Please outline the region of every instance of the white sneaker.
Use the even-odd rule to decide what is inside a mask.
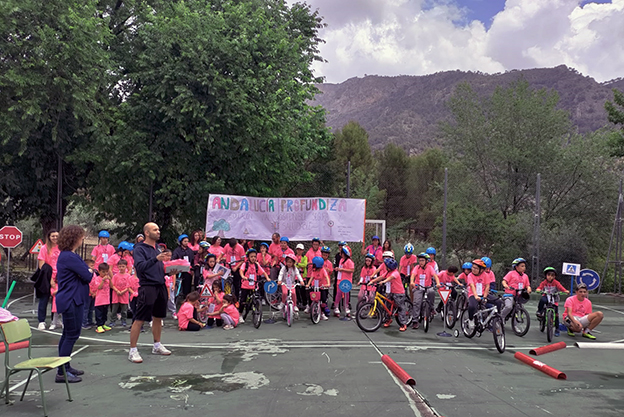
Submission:
[[[309,314],[310,309],[309,306],[306,306],[304,312],[305,314]]]
[[[143,361],[143,360],[138,351],[139,350],[132,352],[134,351],[130,350],[128,358],[128,360],[134,363],[142,363]]]
[[[265,299],[261,299],[263,300],[261,302],[263,306],[266,306],[266,302]]]
[[[346,310],[346,314],[349,315],[351,311],[350,310],[348,307]]]
[[[294,312],[299,312],[299,308],[296,306],[294,306]]]
[[[282,304],[281,302],[278,306],[278,307],[279,310],[283,310],[284,306],[283,302]]]
[[[165,347],[161,344],[158,348],[154,347],[153,346],[152,353],[153,354],[154,354],[166,356],[171,355],[171,351],[170,351]]]
[[[56,325],[54,323],[50,325],[49,330],[54,330],[56,329]]]
[[[339,316],[340,314],[340,310],[337,308],[335,308],[334,313],[335,315]]]
[[[40,322],[38,326],[38,330],[46,330],[46,323],[44,322]]]
[[[325,314],[321,314],[321,319],[324,320],[328,320],[328,318]]]
[[[150,321],[149,325],[150,323],[150,329],[153,325],[153,321]]]
[[[239,316],[239,320],[238,323],[240,324],[244,324],[245,322],[242,316],[240,318]]]
[[[232,330],[234,327],[231,325],[225,325],[224,327],[223,325],[223,330]]]

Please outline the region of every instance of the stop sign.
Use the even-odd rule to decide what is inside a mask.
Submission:
[[[14,248],[21,244],[22,240],[22,233],[17,227],[13,226],[5,226],[0,229],[0,246],[7,248]]]

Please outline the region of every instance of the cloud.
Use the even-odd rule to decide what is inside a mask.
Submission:
[[[328,26],[320,34],[326,42],[321,48],[321,55],[329,62],[316,64],[315,71],[329,82],[341,82],[348,78],[367,74],[390,75],[408,74],[419,75],[455,69],[489,72],[560,65],[565,64],[602,82],[624,75],[624,0],[614,0],[610,3],[600,4],[591,3],[583,5],[581,0],[507,0],[504,10],[495,15],[488,30],[480,20],[467,20],[467,10],[455,0],[306,0],[313,10],[318,8]]]

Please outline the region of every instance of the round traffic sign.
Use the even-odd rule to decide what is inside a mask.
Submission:
[[[277,290],[277,283],[274,281],[267,281],[264,285],[264,289],[267,294],[274,294]]]
[[[22,233],[17,227],[13,226],[5,226],[0,229],[0,246],[7,248],[14,248],[21,244],[22,240]]]
[[[600,282],[600,278],[597,272],[590,269],[584,269],[580,271],[580,275],[577,278],[577,284],[584,283],[587,287],[588,291],[598,289]]]
[[[345,279],[339,283],[339,289],[344,293],[348,293],[351,291],[352,287],[352,283],[349,281]]]

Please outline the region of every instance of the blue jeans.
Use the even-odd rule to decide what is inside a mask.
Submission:
[[[80,336],[84,310],[84,306],[72,303],[66,311],[62,312],[63,326],[63,332],[59,342],[58,349],[60,357],[69,357],[71,354],[75,343]],[[62,368],[59,367],[58,374],[62,375]],[[67,369],[69,367],[69,363],[66,366]]]
[[[38,322],[41,323],[46,321],[47,310],[51,295],[47,294],[39,299],[38,310]]]
[[[83,327],[92,326],[94,323],[93,319],[94,313],[94,305],[95,299],[91,297],[89,297],[89,302],[85,303],[84,306],[84,314],[83,321],[82,323]]]

